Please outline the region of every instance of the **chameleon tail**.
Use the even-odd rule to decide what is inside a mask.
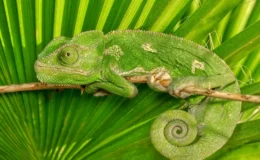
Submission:
[[[212,154],[222,147],[228,140],[231,136],[239,118],[239,114],[240,110],[239,106],[239,102],[216,101],[216,100],[205,103],[205,105],[197,105],[190,109],[190,113],[183,110],[169,110],[160,115],[154,122],[151,128],[150,136],[153,144],[157,151],[158,151],[164,156],[170,159],[187,160],[191,159],[194,160],[200,159],[204,159]],[[237,106],[237,109],[234,109],[234,106]]]

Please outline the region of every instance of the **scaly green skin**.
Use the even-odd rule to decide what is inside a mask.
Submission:
[[[209,50],[189,41],[176,37],[159,33],[140,31],[114,31],[105,35],[100,31],[90,31],[82,33],[71,39],[70,38],[60,37],[55,39],[49,43],[39,56],[35,64],[35,69],[39,80],[46,83],[67,85],[65,84],[71,84],[86,85],[86,92],[93,93],[101,89],[114,94],[125,97],[134,97],[137,93],[137,88],[124,77],[144,76],[148,76],[148,84],[151,89],[162,92],[167,92],[175,97],[185,98],[191,96],[181,90],[190,85],[200,88],[216,88],[234,93],[239,93],[239,89],[236,80],[228,66],[218,57]],[[231,135],[239,118],[241,103],[211,98],[202,99],[198,105],[188,105],[188,112],[180,111],[168,111],[159,116],[155,121],[151,130],[151,140],[157,150],[166,157],[172,159],[202,159],[209,156],[224,145]],[[161,83],[164,79],[172,81],[168,87],[164,87]],[[185,133],[190,131],[194,133]]]

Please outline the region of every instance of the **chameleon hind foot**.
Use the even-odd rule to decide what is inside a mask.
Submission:
[[[220,75],[206,76],[195,76],[183,77],[175,79],[171,81],[170,85],[168,85],[167,89],[170,95],[181,98],[186,98],[193,94],[186,92],[185,92],[184,88],[191,87],[206,89],[212,89],[225,86],[226,85],[233,82],[234,80],[233,75],[231,74],[218,74]]]
[[[156,91],[163,92],[167,92],[167,88],[165,84],[166,83],[170,81],[171,81],[171,76],[166,72],[157,72],[159,73],[152,74],[152,75],[148,77],[147,83],[150,88]]]
[[[171,95],[178,98],[186,98],[190,96],[191,96],[191,94],[187,92],[186,92],[183,90],[187,87],[191,87],[191,86],[195,87],[199,86],[199,83],[204,83],[198,81],[198,77],[182,77],[184,78],[179,78],[172,81],[171,83],[167,88],[168,91],[170,95]]]

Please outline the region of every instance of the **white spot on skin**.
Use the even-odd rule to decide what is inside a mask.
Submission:
[[[166,69],[163,67],[159,67],[154,69],[150,71],[146,70],[145,69],[141,67],[136,67],[138,68],[135,68],[131,70],[125,72],[121,72],[117,69],[114,68],[115,71],[121,76],[132,76],[142,74],[152,74],[160,72],[166,72]]]
[[[157,53],[157,50],[151,47],[153,46],[149,43],[145,43],[144,45],[143,43],[141,47],[146,51],[154,53]]]
[[[145,69],[141,67],[136,67],[138,68],[135,68],[132,70],[124,72],[118,73],[122,76],[131,75],[133,73],[150,73],[147,71],[145,71]]]
[[[196,69],[205,70],[205,63],[204,62],[200,62],[196,60],[195,59],[192,63],[191,71],[194,75],[196,70]]]
[[[121,48],[121,47],[117,45],[114,45],[110,47],[104,51],[104,55],[108,55],[113,56],[117,59],[115,60],[119,60],[122,55],[123,57],[124,53]]]

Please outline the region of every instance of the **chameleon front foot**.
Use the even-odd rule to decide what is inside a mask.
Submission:
[[[110,95],[110,93],[108,91],[102,90],[95,86],[95,84],[89,84],[91,85],[87,85],[81,86],[81,93],[82,95],[84,91],[85,92],[89,94],[92,94],[96,97],[101,97]]]
[[[91,94],[96,93],[98,90],[98,86],[97,88],[95,84],[97,83],[92,83],[94,84],[85,85],[84,90],[86,93]]]

